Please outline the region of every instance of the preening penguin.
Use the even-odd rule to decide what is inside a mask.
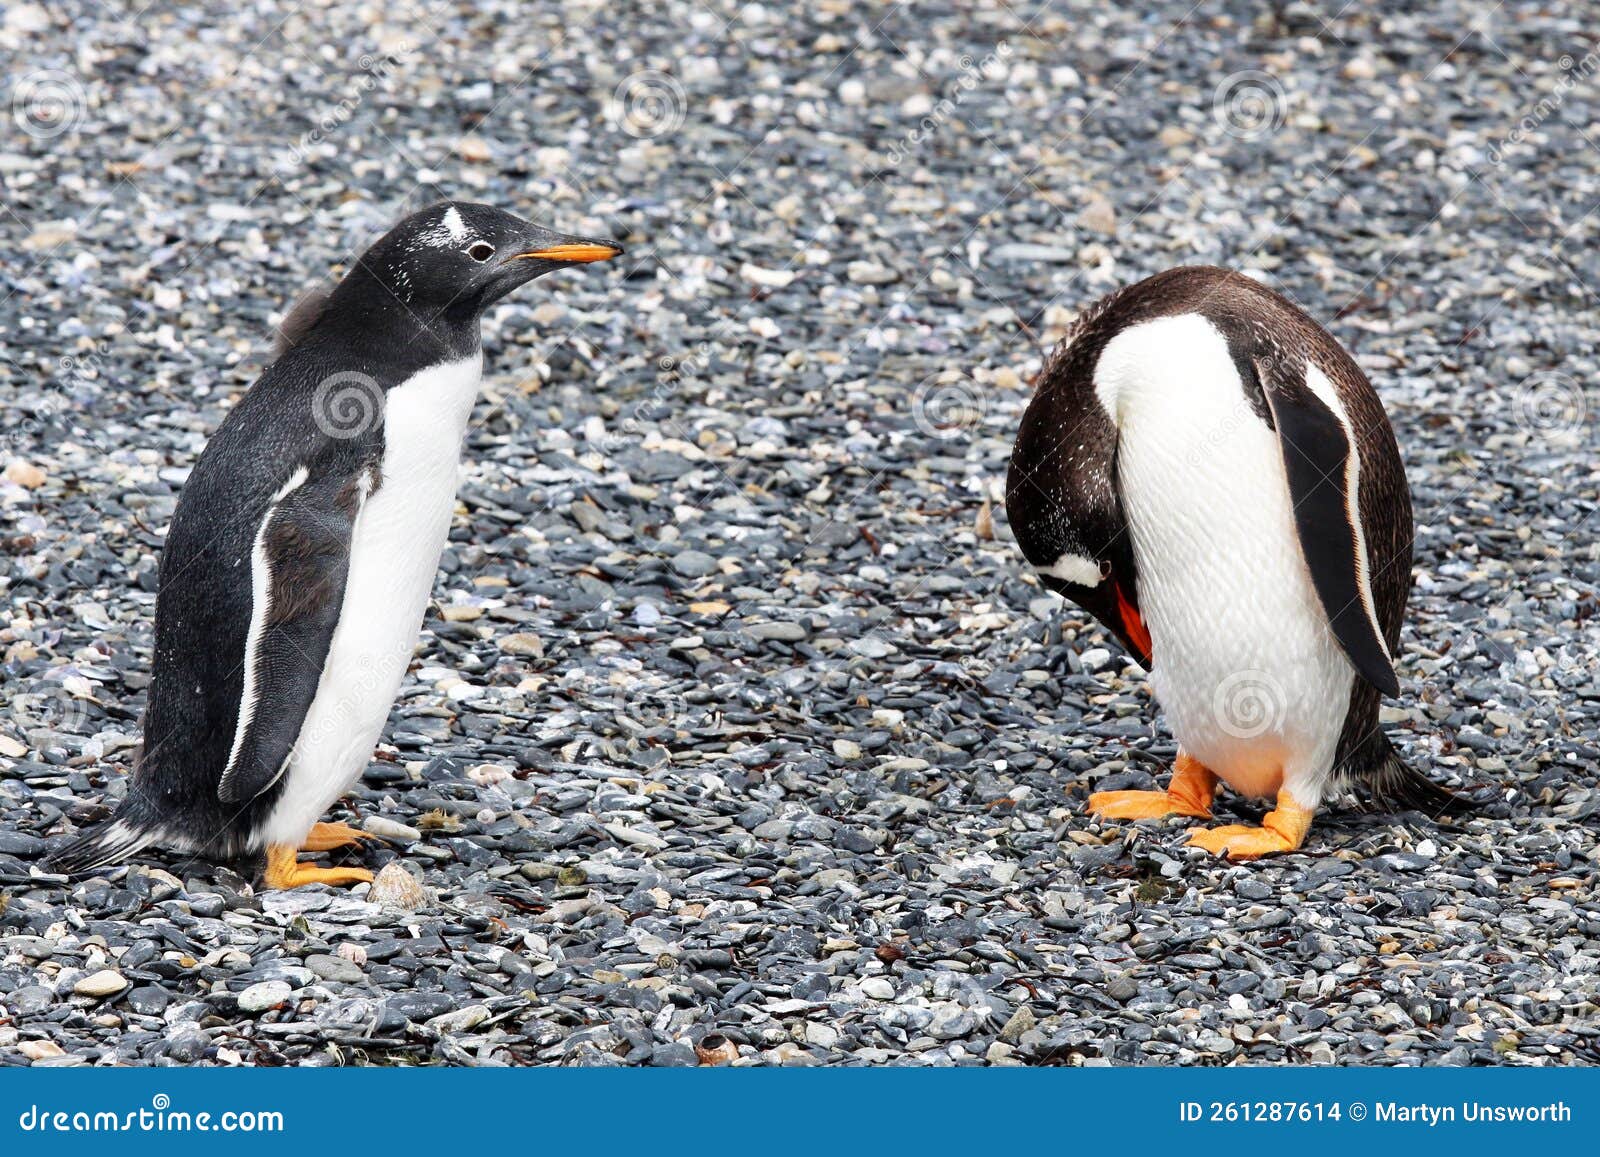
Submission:
[[[345,846],[361,837],[353,828],[316,821],[365,769],[411,657],[451,521],[461,447],[481,375],[480,319],[487,308],[520,286],[554,269],[616,257],[619,245],[560,235],[483,204],[443,203],[408,217],[368,249],[332,291],[292,314],[280,355],[234,408],[201,455],[181,495],[163,550],[156,615],[154,665],[139,757],[124,801],[110,821],[82,835],[51,858],[61,871],[86,871],[120,860],[152,844],[221,858],[266,851],[265,882],[272,887],[371,880],[366,870],[302,865],[295,852]]]
[[[1088,804],[1103,817],[1209,816],[1217,779],[1245,795],[1276,798],[1261,828],[1229,826],[1195,832],[1190,843],[1239,860],[1297,848],[1329,789],[1362,786],[1376,802],[1442,814],[1471,805],[1403,763],[1378,725],[1379,698],[1399,692],[1393,660],[1411,580],[1412,522],[1409,493],[1392,429],[1365,374],[1331,336],[1290,302],[1244,276],[1213,267],[1173,269],[1112,294],[1087,310],[1050,359],[1023,419],[1008,472],[1007,511],[1019,544],[1045,585],[1080,604],[1114,633],[1146,669],[1180,748],[1167,792],[1100,792]]]

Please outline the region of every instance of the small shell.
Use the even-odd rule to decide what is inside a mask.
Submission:
[[[707,1033],[695,1047],[695,1051],[699,1064],[712,1066],[727,1064],[737,1059],[739,1055],[737,1045],[718,1032]]]
[[[427,891],[416,877],[399,861],[392,861],[381,869],[371,883],[367,897],[368,903],[382,905],[412,911],[426,907],[430,901]]]

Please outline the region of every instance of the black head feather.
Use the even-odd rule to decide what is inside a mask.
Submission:
[[[335,285],[330,282],[316,286],[303,294],[290,309],[277,328],[274,356],[281,356],[296,345],[325,313]]]

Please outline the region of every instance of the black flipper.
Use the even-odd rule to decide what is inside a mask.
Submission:
[[[1267,401],[1282,450],[1300,543],[1315,587],[1336,638],[1360,676],[1387,697],[1399,694],[1398,678],[1380,630],[1366,563],[1360,499],[1352,465],[1359,463],[1359,450],[1347,421],[1308,385],[1306,360],[1257,352],[1251,360]]]
[[[364,491],[357,481],[335,477],[305,483],[279,498],[264,518],[257,542],[271,576],[258,636],[247,649],[245,661],[251,664],[232,753],[216,792],[224,803],[247,802],[269,787],[282,775],[317,690],[343,602],[353,524]]]

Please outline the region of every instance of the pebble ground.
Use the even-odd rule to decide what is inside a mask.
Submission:
[[[0,1065],[467,1065],[1570,1064],[1600,1061],[1596,563],[1600,76],[1584,22],[1547,3],[1319,4],[729,4],[240,2],[224,20],[159,0],[22,1],[0,15],[8,104],[0,130],[0,553],[0,1009]],[[1088,790],[1157,782],[1175,751],[1141,676],[1092,621],[1040,590],[1020,563],[998,497],[1013,434],[1043,353],[1088,300],[1164,267],[1201,261],[1250,270],[1302,303],[1357,354],[1392,414],[1416,500],[1416,581],[1388,726],[1409,759],[1440,781],[1493,794],[1482,815],[1454,825],[1340,809],[1320,817],[1303,852],[1235,867],[1184,847],[1184,823],[1104,824],[1083,815]],[[162,534],[194,456],[270,357],[272,328],[290,302],[408,209],[442,195],[499,203],[570,231],[625,239],[626,260],[542,280],[486,321],[487,386],[469,441],[459,512],[415,662],[374,763],[337,815],[389,840],[350,858],[384,870],[372,888],[256,891],[253,868],[160,857],[72,884],[41,873],[40,853],[120,794],[149,680],[155,579]]]

